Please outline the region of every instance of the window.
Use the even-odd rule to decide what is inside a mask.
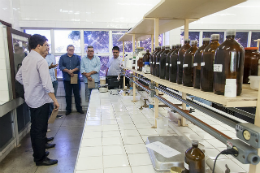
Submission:
[[[119,38],[123,36],[123,33],[114,33],[113,32],[115,32],[115,31],[112,32],[112,35],[113,46],[118,46],[121,52],[123,51],[123,42],[119,42],[118,40],[121,39]],[[125,52],[132,52],[132,42],[128,41],[125,41],[124,44],[124,48]],[[117,32],[119,31],[116,31]]]
[[[220,36],[219,44],[220,42],[220,44],[224,42],[224,32],[203,32],[203,38],[210,38],[212,34],[219,34]]]
[[[101,64],[100,71],[99,73],[100,77],[105,77],[106,76],[106,72],[107,68],[106,66],[109,60],[109,56],[99,56]]]
[[[80,40],[80,31],[66,30],[54,30],[55,49],[55,53],[66,53],[67,51],[67,46],[71,44],[74,45],[75,49],[75,53],[81,53]]]
[[[257,47],[257,42],[255,42],[255,40],[260,39],[260,32],[252,32],[251,41],[251,47]]]
[[[248,39],[248,32],[236,32],[236,38],[235,38],[243,47],[247,47]]]
[[[142,41],[140,41],[140,47],[144,47],[144,50],[148,50],[147,49],[151,52],[151,37],[148,38]]]
[[[94,47],[95,54],[102,53],[109,53],[109,31],[84,31],[84,50],[86,51],[88,46],[90,45]]]
[[[50,30],[24,30],[24,32],[31,35],[38,34],[45,36],[48,40],[48,42],[50,50],[49,52],[53,51],[51,49],[51,37]]]
[[[197,40],[197,44],[199,47],[199,42],[200,32],[189,32],[189,39],[192,40]],[[184,42],[184,31],[182,31],[181,36],[181,43],[183,46]]]
[[[164,41],[165,45],[169,45],[170,43],[170,32],[165,32],[165,43]]]
[[[159,38],[159,46],[162,46],[163,44],[163,34],[160,34],[158,40]]]

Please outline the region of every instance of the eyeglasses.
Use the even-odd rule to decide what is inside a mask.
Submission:
[[[118,54],[120,52],[113,52],[113,54]]]
[[[74,49],[68,49],[68,51],[74,51]]]
[[[87,51],[90,52],[95,52],[93,51]]]

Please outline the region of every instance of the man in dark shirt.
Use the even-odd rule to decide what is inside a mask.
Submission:
[[[84,114],[83,110],[82,112],[80,93],[80,83],[79,76],[80,62],[80,58],[78,55],[74,54],[75,47],[72,45],[68,45],[67,49],[67,53],[61,56],[59,62],[59,67],[63,74],[63,80],[66,97],[66,105],[67,103],[66,110],[66,115],[68,115],[71,113],[72,95],[72,90],[73,90],[77,112]],[[71,77],[73,77],[75,73],[76,74],[78,75],[78,83],[76,84],[71,84]]]

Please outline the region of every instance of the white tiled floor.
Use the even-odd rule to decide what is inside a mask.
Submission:
[[[149,155],[145,146],[145,142],[148,136],[160,136],[155,129],[151,128],[154,122],[152,110],[147,108],[140,110],[138,109],[142,103],[140,101],[134,102],[123,97],[106,93],[100,93],[93,90],[86,120],[77,161],[74,173],[148,173],[155,172],[152,165]],[[181,135],[185,136],[191,140],[196,139],[200,140],[200,143],[204,145],[206,155],[213,160],[219,152],[219,148],[222,150],[225,145],[198,127],[190,123],[188,127],[180,127],[175,123],[169,122],[168,136],[176,136]],[[218,130],[235,139],[235,130],[224,124],[223,124],[208,116],[196,110],[193,114],[198,118],[211,125]],[[243,165],[233,159],[232,157],[221,155],[216,165],[222,165],[225,163],[229,163],[229,168],[237,167],[233,170],[242,172],[249,169],[247,165]],[[167,108],[160,108],[159,114],[163,115],[167,115]],[[169,98],[174,103],[179,102],[170,98]]]

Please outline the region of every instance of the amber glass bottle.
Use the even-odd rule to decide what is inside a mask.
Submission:
[[[165,46],[162,46],[161,49],[162,50],[158,52],[156,56],[156,75],[155,76],[159,77],[160,75],[160,61],[161,55],[165,50]]]
[[[172,47],[168,53],[167,55],[166,62],[166,72],[165,79],[168,80],[169,80],[169,75],[170,61],[170,57],[171,55],[174,51],[176,47],[176,45],[172,45]]]
[[[144,64],[143,63],[143,59],[144,58],[140,57],[137,62],[138,68],[137,70],[139,71],[143,71],[142,70]]]
[[[147,48],[146,53],[143,58],[143,61],[146,62],[150,62],[151,56],[151,55],[148,49]]]
[[[154,51],[151,55],[150,60],[150,72],[153,76],[153,65],[154,61],[153,63],[153,57],[154,55],[158,50],[157,46]]]
[[[166,66],[167,54],[168,54],[170,50],[170,46],[165,46],[165,51],[162,52],[160,56],[159,72],[159,75],[160,79],[165,79],[166,73]]]
[[[244,69],[243,82],[244,84],[248,84],[249,80],[248,76],[258,76],[258,61],[260,58],[260,53],[258,51],[258,47],[248,47],[246,48],[245,49],[245,56]]]
[[[183,62],[183,85],[185,86],[192,87],[193,85],[193,65],[194,55],[198,48],[197,46],[197,42],[196,40],[192,40],[191,43],[191,47],[185,52]]]
[[[169,76],[170,83],[171,82],[172,82],[176,83],[177,75],[177,65],[178,53],[181,47],[181,44],[177,44],[175,50],[171,53],[170,58]]]
[[[157,69],[156,68],[156,58],[157,54],[161,51],[161,47],[157,47],[158,49],[158,51],[154,54],[153,59],[154,62],[153,67],[153,75],[156,76]]]
[[[181,48],[178,53],[177,66],[177,78],[176,82],[179,84],[182,84],[183,68],[183,61],[184,53],[191,47],[190,44],[190,39],[185,39],[184,44]]]
[[[215,56],[215,52],[218,47],[219,47],[219,34],[212,34],[211,37],[211,42],[204,50],[202,54],[201,61],[201,90],[207,92],[213,92],[213,75],[214,77],[213,67]]]
[[[192,143],[192,147],[188,149],[185,153],[185,159],[184,163],[185,171],[183,172],[188,173],[205,173],[205,156],[203,152],[198,148],[198,141],[193,141]]]
[[[203,45],[200,47],[199,47],[194,56],[193,69],[193,87],[196,88],[200,89],[200,83],[201,67],[201,59],[202,53],[207,45],[209,44],[210,40],[210,38],[203,38]]]
[[[226,36],[226,40],[217,48],[215,57],[214,68],[214,93],[220,95],[224,95],[226,80],[227,79],[236,79],[237,87],[237,96],[239,96],[242,92],[243,73],[244,69],[244,63],[245,53],[244,49],[235,39],[236,32],[233,30],[228,30]]]

